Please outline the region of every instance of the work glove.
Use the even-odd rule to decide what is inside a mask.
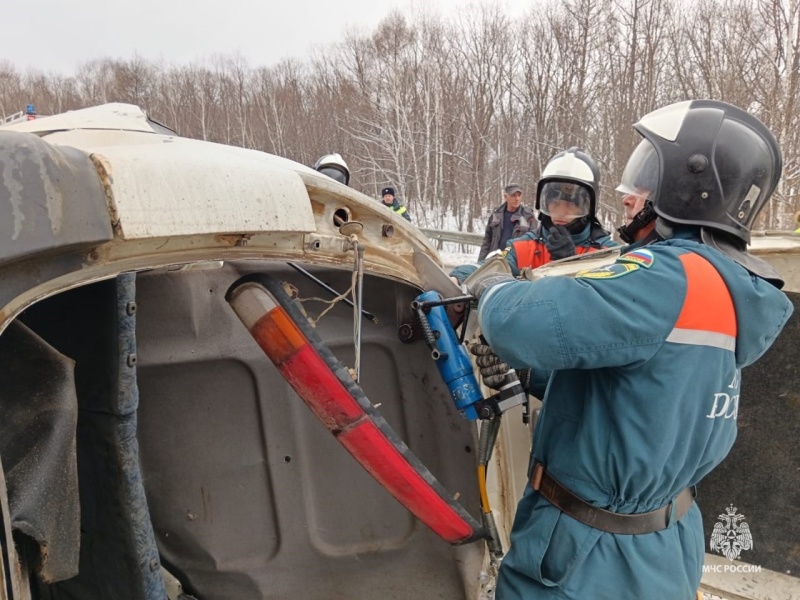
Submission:
[[[497,356],[489,345],[481,343],[470,346],[470,352],[476,356],[476,361],[483,381],[486,386],[493,389],[499,389],[504,383],[506,376],[510,369],[509,365],[504,362]]]
[[[473,296],[478,300],[489,288],[500,283],[515,281],[515,278],[507,274],[495,274],[490,274],[478,280],[464,284],[465,292]]]
[[[554,261],[572,256],[576,255],[576,247],[571,235],[564,225],[555,225],[550,229],[546,247]]]

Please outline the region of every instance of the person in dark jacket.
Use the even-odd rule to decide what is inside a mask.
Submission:
[[[776,138],[760,121],[743,110],[716,100],[681,101],[644,116],[634,127],[643,139],[632,154],[623,174],[623,185],[635,188],[642,170],[652,168],[652,189],[640,189],[637,194],[653,202],[658,240],[621,255],[613,264],[579,272],[573,277],[553,276],[534,281],[518,281],[507,275],[489,275],[471,283],[469,292],[478,298],[478,322],[488,343],[474,352],[484,358],[481,376],[497,376],[497,364],[552,371],[534,433],[529,469],[530,481],[519,504],[511,533],[511,546],[502,563],[496,589],[496,600],[613,598],[619,600],[647,598],[694,600],[701,579],[705,544],[701,514],[694,497],[694,487],[726,457],[736,437],[738,406],[755,399],[740,398],[742,370],[767,352],[793,312],[792,303],[780,290],[784,282],[771,265],[747,252],[751,229],[779,182],[782,163]],[[493,363],[486,348],[495,351]]]
[[[483,261],[489,253],[499,249],[504,249],[510,240],[526,233],[532,228],[535,222],[535,214],[531,208],[522,205],[522,188],[517,184],[509,184],[504,189],[504,202],[493,211],[488,220],[483,241],[478,256],[478,262]]]
[[[381,190],[382,201],[383,205],[410,222],[411,218],[407,210],[407,208],[400,203],[395,194],[395,189],[392,187],[386,187]]]

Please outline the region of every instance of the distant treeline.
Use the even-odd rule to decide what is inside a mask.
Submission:
[[[577,144],[597,158],[602,171],[601,218],[609,225],[619,224],[619,196],[614,190],[628,155],[639,139],[630,125],[650,110],[678,100],[714,97],[740,106],[759,116],[779,138],[785,161],[783,182],[763,218],[763,229],[793,229],[791,218],[797,209],[800,148],[800,3],[777,0],[701,0],[683,3],[669,0],[556,0],[536,3],[526,16],[513,20],[499,7],[472,8],[446,18],[392,13],[369,34],[350,34],[305,60],[287,60],[273,66],[252,66],[239,55],[217,57],[196,65],[155,64],[136,56],[128,60],[97,59],[80,65],[75,76],[18,71],[13,64],[0,62],[0,116],[14,113],[32,102],[42,115],[109,102],[132,102],[184,136],[254,148],[310,164],[322,153],[339,151],[351,166],[353,186],[374,197],[384,185],[394,185],[419,224],[431,227],[455,226],[465,231],[482,230],[487,211],[501,202],[501,189],[509,181],[519,182],[526,190],[525,202],[532,205],[541,166],[557,151]]]

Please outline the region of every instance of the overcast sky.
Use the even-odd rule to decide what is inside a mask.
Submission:
[[[371,31],[393,8],[410,15],[424,7],[445,17],[468,10],[471,4],[480,3],[500,4],[510,16],[519,16],[539,0],[228,0],[212,2],[208,0],[137,0],[130,2],[115,0],[37,0],[33,2],[5,2],[0,15],[0,61],[5,60],[23,72],[32,68],[48,72],[73,74],[80,63],[95,58],[106,57],[128,59],[137,54],[144,58],[180,64],[203,61],[215,54],[231,55],[239,51],[251,66],[272,65],[284,58],[309,56],[312,50],[342,39],[348,29]]]

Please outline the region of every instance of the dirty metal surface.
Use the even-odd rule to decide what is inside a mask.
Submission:
[[[106,196],[94,166],[87,153],[71,148],[55,148],[34,135],[0,130],[0,266],[44,252],[62,251],[94,245],[112,239],[113,234],[108,215]]]
[[[263,231],[313,231],[314,222],[305,187],[295,171],[261,159],[268,155],[254,151],[230,152],[226,146],[172,136],[133,131],[74,130],[47,136],[47,141],[60,146],[72,146],[103,157],[120,236],[125,239],[166,236]]]
[[[421,524],[369,476],[314,417],[264,355],[222,297],[231,283],[247,272],[264,269],[297,287],[302,298],[324,295],[318,287],[287,266],[273,263],[234,263],[216,271],[140,274],[137,294],[140,384],[139,437],[145,485],[159,548],[165,563],[187,591],[200,598],[406,599],[412,597],[464,599],[477,597],[477,579],[483,557],[482,543],[453,548]],[[473,427],[458,415],[424,344],[403,344],[398,340],[394,298],[408,286],[367,276],[364,286],[364,308],[377,314],[379,324],[363,324],[362,387],[384,417],[435,476],[475,516],[480,504],[475,479],[475,443]],[[319,322],[318,331],[337,357],[348,365],[353,365],[352,308],[339,304]],[[349,271],[308,266],[309,270],[336,290],[346,290],[351,283]],[[317,315],[325,305],[309,301],[306,311]]]
[[[3,128],[11,131],[28,132],[43,135],[55,131],[63,131],[77,129],[100,129],[154,132],[154,128],[149,122],[143,110],[135,105],[120,103],[111,103],[96,107],[91,107],[49,116],[42,117],[29,121],[23,121]]]

